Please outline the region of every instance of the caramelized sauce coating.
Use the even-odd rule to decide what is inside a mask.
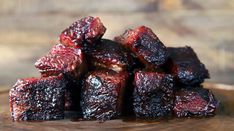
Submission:
[[[58,76],[47,77],[41,78],[37,78],[19,79],[10,91],[9,93],[10,109],[13,122],[14,121],[20,121],[41,120],[52,120],[63,119],[64,117],[64,92],[66,84],[66,82],[61,74]]]
[[[75,78],[79,78],[81,74],[85,72],[86,69],[84,68],[86,67],[84,58],[83,54],[80,49],[70,48],[72,47],[67,47],[61,44],[56,44],[58,45],[53,46],[49,53],[46,55],[37,60],[36,64],[35,62],[35,67],[38,68],[43,77],[55,75],[55,76],[61,73],[65,74],[65,75],[74,77]]]
[[[173,76],[169,74],[158,73],[154,72],[147,72],[139,71],[135,73],[134,85],[135,85],[133,96],[134,96],[134,102],[133,102],[135,114],[137,118],[146,119],[154,119],[160,117],[168,116],[171,114],[172,106],[173,106],[174,90]]]
[[[209,73],[204,64],[202,63],[201,63],[193,49],[190,47],[186,46],[184,47],[178,47],[172,48],[174,47],[169,47],[168,49],[170,56],[170,61],[168,66],[169,68],[169,72],[173,74],[176,78],[178,83],[184,85],[198,85],[204,81],[204,79],[209,78]]]
[[[195,116],[199,117],[204,116],[211,116],[215,115],[215,111],[217,107],[219,102],[217,101],[211,91],[207,89],[205,89],[201,87],[195,87],[197,88],[191,87],[190,88],[182,89],[176,92],[175,94],[174,109],[173,107],[174,114],[178,117],[188,117]]]
[[[127,73],[121,72],[122,73],[117,73],[113,71],[109,70],[101,70],[97,71],[94,71],[89,73],[86,78],[84,82],[84,85],[82,89],[81,102],[81,107],[83,112],[84,118],[84,119],[93,120],[99,120],[103,121],[113,119],[119,117],[121,110],[122,106],[121,108],[123,98],[123,94],[125,87],[127,79]]]
[[[105,26],[102,23],[98,17],[93,17],[89,16],[80,19],[76,21],[70,26],[63,31],[60,35],[60,42],[65,45],[77,48],[84,48],[88,45],[92,44],[101,39],[106,30]]]
[[[162,42],[159,39],[153,32],[151,29],[145,26],[140,26],[139,28],[126,30],[121,36],[115,38],[115,41],[120,43],[124,45],[126,48],[130,49],[141,62],[145,64],[145,66],[149,68],[154,67],[159,67],[166,63],[166,62],[168,58],[168,53],[166,48]]]
[[[130,52],[129,52],[120,44],[110,40],[104,39],[101,40],[101,41],[94,46],[88,49],[87,54],[88,57],[87,58],[92,69],[103,68],[105,68],[113,70],[117,72],[123,71],[127,71],[131,69],[134,64],[134,60],[133,57]]]

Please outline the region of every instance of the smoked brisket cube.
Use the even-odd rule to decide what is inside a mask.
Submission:
[[[140,26],[139,28],[126,30],[123,35],[120,36],[115,38],[115,41],[120,43],[124,45],[126,48],[130,49],[141,62],[145,64],[145,66],[149,68],[154,67],[159,67],[166,63],[166,62],[168,58],[168,53],[166,48],[162,42],[159,39],[153,32],[150,28],[144,26]]]
[[[173,107],[174,89],[174,85],[173,78],[174,77],[169,74],[160,73],[152,72],[147,72],[139,71],[135,73],[134,85],[135,85],[133,96],[134,98],[133,102],[134,110],[134,111],[137,118],[146,119],[154,119],[163,117],[168,116],[170,115]]]
[[[174,75],[176,78],[178,83],[184,85],[198,85],[204,81],[204,79],[209,78],[209,74],[208,71],[203,63],[202,64],[194,51],[191,47],[186,46],[184,47],[176,47],[178,48],[169,47],[168,49],[170,56],[170,61],[171,61],[168,67],[169,67],[169,69],[170,73],[174,74]]]
[[[106,29],[98,17],[93,18],[95,17],[88,16],[80,19],[75,22],[70,26],[63,31],[60,35],[60,42],[65,45],[77,48],[82,48],[90,44],[92,44],[96,41],[100,40],[104,33],[105,33]]]
[[[99,71],[95,71],[88,73],[83,85],[81,99],[81,106],[83,114],[84,119],[93,120],[99,120],[103,121],[116,118],[121,114],[122,104],[122,98],[127,78],[127,73],[121,72],[122,73],[117,73],[113,71],[105,70],[97,70]]]
[[[66,82],[61,74],[58,76],[47,77],[41,78],[37,78],[19,79],[10,91],[9,93],[10,109],[13,122],[14,121],[21,121],[42,120],[50,120],[63,119],[64,117],[64,91],[66,84]]]
[[[104,39],[103,38],[100,42],[91,48],[88,49],[87,53],[89,65],[90,65],[92,69],[102,68],[107,69],[113,70],[117,72],[129,70],[134,64],[133,56],[132,56],[130,52],[129,52],[120,44],[110,40]]]
[[[61,74],[59,73],[65,74],[66,77],[70,77],[79,79],[82,73],[83,74],[86,70],[86,66],[83,54],[80,49],[70,48],[72,47],[67,47],[61,44],[56,44],[58,45],[53,46],[49,53],[43,57],[36,61],[35,66],[39,71],[43,77],[51,76],[52,75],[56,75]]]
[[[210,90],[199,87],[194,88],[194,87],[183,88],[178,91],[176,91],[175,95],[174,106],[173,111],[177,118],[178,117],[189,117],[194,116],[198,117],[205,116],[211,116],[215,115],[215,111],[217,107],[219,102],[216,100],[214,96]]]
[[[68,82],[67,86],[65,90],[65,110],[71,110],[78,111],[80,108],[80,102],[79,104],[80,98],[80,90],[81,86],[77,83],[80,83],[78,82],[86,71],[87,69],[86,65],[86,61],[83,54],[81,50],[77,48],[68,47],[61,44],[56,44],[58,45],[53,46],[49,53],[43,57],[38,60],[35,64],[35,67],[39,69],[39,71],[43,77],[54,76],[58,75],[61,73],[63,74],[65,78]]]

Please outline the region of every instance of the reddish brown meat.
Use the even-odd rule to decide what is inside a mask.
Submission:
[[[143,26],[141,26],[133,30],[131,29],[127,30],[124,34],[120,36],[115,38],[115,42],[116,41],[122,44],[127,48],[131,50],[136,56],[136,57],[140,59],[140,61],[150,68],[153,66],[154,67],[158,67],[162,65],[167,61],[168,55],[166,47],[163,44],[153,32],[150,28]]]
[[[144,119],[154,119],[158,117],[169,116],[171,113],[173,102],[174,95],[173,93],[174,89],[174,85],[173,78],[171,75],[167,74],[152,72],[147,72],[139,71],[135,73],[134,85],[135,85],[133,97],[134,97],[134,103],[133,101],[134,110],[136,117]]]
[[[94,71],[89,73],[86,78],[84,82],[84,85],[82,89],[81,102],[81,106],[83,113],[85,119],[88,119],[107,120],[111,119],[116,118],[120,115],[121,111],[122,100],[123,91],[124,91],[127,78],[127,74],[122,72],[123,73],[117,73],[113,71],[104,70],[100,70],[98,71]]]
[[[66,82],[62,76],[63,75],[59,75],[59,76],[48,77],[42,78],[37,78],[19,79],[10,91],[9,93],[10,109],[12,116],[12,120],[15,121],[41,120],[48,120],[63,119],[64,117],[64,91],[66,84]]]
[[[113,70],[117,72],[130,70],[133,66],[134,65],[134,61],[132,55],[120,44],[106,39],[102,39],[100,42],[91,48],[88,49],[87,53],[89,65],[90,66],[94,69],[101,68],[105,68]]]
[[[96,42],[94,41],[100,40],[104,33],[105,33],[106,29],[98,17],[94,18],[95,17],[88,16],[76,21],[77,22],[75,22],[61,33],[60,38],[60,42],[65,45],[68,46],[80,48],[81,46],[82,48],[86,46],[86,44],[92,44]]]
[[[134,115],[138,118],[143,119],[155,119],[172,115],[173,113],[178,117],[203,116],[211,116],[215,114],[218,103],[211,91],[204,89],[200,86],[204,79],[209,78],[209,73],[204,64],[200,62],[194,50],[190,47],[166,48],[165,46],[151,29],[145,26],[140,26],[134,29],[128,29],[121,35],[114,38],[114,41],[102,38],[106,30],[105,27],[98,17],[94,17],[88,16],[75,21],[72,25],[62,31],[59,37],[60,44],[53,46],[49,53],[35,62],[35,66],[41,74],[42,78],[37,78],[19,79],[10,91],[9,94],[11,116],[13,121],[47,120],[64,119],[64,111],[72,111],[72,118],[80,116],[86,120],[98,120],[102,121]]]
[[[198,85],[204,81],[204,79],[209,78],[209,74],[208,71],[203,63],[201,63],[196,54],[191,47],[185,46],[187,47],[180,47],[174,48],[172,47],[168,48],[168,51],[170,55],[170,61],[171,61],[168,66],[169,68],[170,73],[174,74],[179,84],[188,85]]]
[[[35,64],[36,68],[38,68],[41,73],[43,77],[50,76],[55,76],[61,73],[64,74],[65,77],[68,82],[67,86],[65,90],[66,95],[64,96],[66,97],[65,102],[65,109],[68,110],[79,110],[80,92],[80,85],[78,85],[78,82],[80,78],[86,71],[86,62],[85,62],[83,54],[80,49],[76,49],[71,47],[67,47],[61,44],[56,44],[47,55],[39,59]]]
[[[61,44],[58,44],[54,46],[48,54],[41,58],[35,63],[35,67],[39,69],[39,71],[44,77],[53,75],[57,75],[61,73],[65,74],[66,77],[70,77],[77,78],[77,79],[86,71],[86,67],[84,58],[83,54],[80,49],[76,49],[69,47],[67,47]]]
[[[181,117],[200,116],[210,116],[215,115],[215,111],[218,105],[218,101],[215,98],[211,91],[207,89],[205,89],[201,87],[195,87],[197,88],[191,87],[190,88],[182,89],[176,92],[175,96],[174,107],[174,113],[177,117]]]

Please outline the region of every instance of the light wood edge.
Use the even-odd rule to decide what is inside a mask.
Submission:
[[[10,89],[9,86],[0,86],[0,94],[9,92]]]
[[[234,85],[231,85],[219,83],[206,82],[202,84],[203,86],[210,89],[214,89],[227,90],[234,91]]]

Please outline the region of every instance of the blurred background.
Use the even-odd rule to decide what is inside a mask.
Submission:
[[[187,45],[192,46],[197,53],[201,60],[209,69],[211,76],[210,82],[230,84],[234,84],[234,7],[234,0],[221,0],[217,1],[213,0],[128,0],[66,0],[62,1],[56,0],[0,0],[0,86],[10,88],[16,82],[17,78],[39,76],[39,74],[34,67],[34,62],[41,56],[48,52],[50,47],[57,42],[59,33],[74,21],[82,17],[90,15],[93,16],[99,16],[106,27],[107,31],[104,37],[111,39],[115,36],[123,33],[125,29],[143,25],[149,26],[158,36],[162,40],[166,46],[183,46]]]

